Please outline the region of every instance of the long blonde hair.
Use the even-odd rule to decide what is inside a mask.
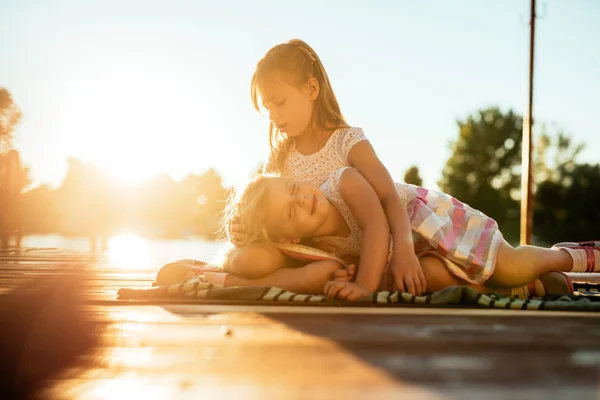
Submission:
[[[306,43],[299,39],[293,39],[285,43],[279,44],[270,49],[262,59],[258,62],[252,78],[250,92],[253,104],[256,110],[260,112],[259,99],[260,95],[260,86],[276,71],[292,77],[294,85],[298,86],[304,84],[311,78],[315,78],[319,84],[319,93],[314,105],[311,123],[311,127],[316,126],[323,129],[339,128],[348,126],[342,114],[331,84],[325,69],[320,59],[314,50]],[[271,121],[269,127],[269,140],[271,155],[274,165],[267,165],[263,172],[270,173],[280,173],[284,171],[291,144],[290,138],[276,128],[275,124]]]
[[[239,190],[232,192],[228,198],[221,224],[222,231],[231,242],[232,235],[232,227],[234,223],[240,224],[245,232],[246,239],[241,245],[245,245],[257,242],[271,242],[272,238],[269,234],[265,223],[269,205],[267,196],[268,184],[280,176],[273,174],[257,174],[246,186]]]

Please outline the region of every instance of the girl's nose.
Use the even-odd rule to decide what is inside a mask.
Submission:
[[[300,194],[299,197],[298,201],[300,206],[303,208],[309,203],[308,198],[309,196],[305,194]]]

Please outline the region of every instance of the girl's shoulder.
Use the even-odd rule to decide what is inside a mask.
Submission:
[[[340,184],[342,180],[342,176],[348,171],[351,176],[356,170],[352,167],[344,166],[331,172],[325,181],[320,188],[325,194],[332,194],[336,197],[341,199]],[[349,179],[353,179],[352,177]]]
[[[358,127],[344,127],[336,130],[329,141],[335,152],[346,162],[348,154],[353,147],[358,143],[362,141],[368,141],[368,140],[362,128]]]
[[[360,127],[349,126],[345,127],[336,128],[332,135],[333,136],[342,137],[347,138],[345,137],[363,136],[365,135],[363,129]]]

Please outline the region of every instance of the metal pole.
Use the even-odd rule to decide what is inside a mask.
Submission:
[[[532,194],[532,150],[533,144],[532,140],[533,114],[533,84],[534,62],[534,43],[536,12],[536,0],[531,0],[530,23],[530,41],[529,64],[529,82],[528,105],[528,111],[525,117],[523,129],[522,154],[522,171],[521,194],[520,242],[522,244],[530,244],[531,242],[533,216],[532,215],[532,205],[533,201]]]

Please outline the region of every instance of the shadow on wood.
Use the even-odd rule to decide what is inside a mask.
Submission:
[[[0,359],[1,372],[0,379],[0,398],[21,398],[31,396],[39,389],[54,375],[77,360],[79,356],[91,350],[98,343],[93,322],[83,313],[85,283],[84,274],[70,270],[56,276],[38,278],[0,297]]]

